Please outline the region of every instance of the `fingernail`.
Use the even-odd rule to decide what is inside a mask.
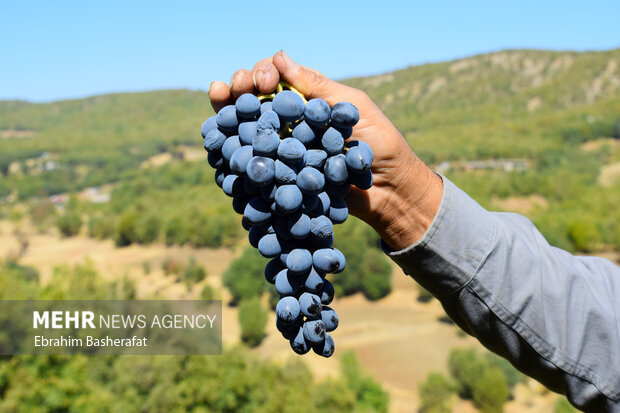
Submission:
[[[234,83],[235,79],[235,75],[234,73],[230,80],[230,87],[232,90]]]
[[[280,53],[285,62],[290,65],[294,63],[293,62],[292,60],[284,50],[281,50]]]
[[[262,79],[264,74],[263,71],[258,71],[255,73],[254,80],[255,86],[258,88],[262,83]]]

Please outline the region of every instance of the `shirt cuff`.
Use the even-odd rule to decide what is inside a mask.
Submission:
[[[381,247],[388,256],[402,268],[405,273],[411,276],[426,289],[440,299],[460,289],[471,280],[489,252],[496,230],[496,225],[491,214],[444,176],[439,175],[443,181],[443,193],[439,208],[431,224],[421,239],[410,246],[395,252],[381,239]]]

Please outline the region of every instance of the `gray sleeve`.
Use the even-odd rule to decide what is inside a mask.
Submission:
[[[620,411],[620,267],[605,259],[593,257],[578,257],[549,245],[531,222],[521,215],[510,213],[496,213],[487,211],[443,176],[444,190],[439,209],[431,225],[421,240],[405,249],[394,252],[382,242],[383,249],[407,273],[439,299],[447,313],[458,325],[492,351],[506,358],[522,372],[538,380],[552,390],[566,395],[573,404],[584,411]]]

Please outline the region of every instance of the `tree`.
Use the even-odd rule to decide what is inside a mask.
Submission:
[[[258,346],[262,341],[265,336],[265,329],[267,321],[267,312],[262,307],[258,298],[252,298],[241,301],[238,314],[241,331],[241,341],[252,347]]]
[[[59,230],[63,236],[68,237],[74,236],[78,234],[81,228],[82,224],[82,220],[80,216],[77,212],[68,211],[59,217],[58,216],[56,223]]]
[[[426,380],[419,385],[419,389],[421,404],[421,412],[426,413],[447,413],[451,412],[451,398],[454,393],[454,389],[452,385],[446,377],[440,373],[432,372],[427,376]]]
[[[472,398],[475,405],[479,408],[482,413],[501,413],[503,410],[503,405],[508,399],[510,395],[506,378],[501,369],[496,367],[485,370],[481,377],[474,381],[472,391]]]
[[[448,361],[448,367],[451,375],[456,381],[458,391],[460,396],[466,399],[471,399],[473,395],[474,382],[483,375],[486,368],[486,364],[474,349],[456,349],[451,351]]]
[[[243,252],[241,256],[235,260],[223,275],[222,279],[223,283],[229,290],[232,295],[232,304],[236,304],[241,300],[260,296],[265,288],[264,272],[265,260],[255,248],[248,247]]]

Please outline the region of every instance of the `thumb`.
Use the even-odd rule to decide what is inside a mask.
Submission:
[[[274,55],[272,62],[280,74],[281,78],[292,85],[308,99],[319,98],[326,100],[328,104],[332,105],[340,101],[345,100],[346,96],[350,94],[352,89],[328,78],[316,70],[308,68],[295,62],[282,50]]]

